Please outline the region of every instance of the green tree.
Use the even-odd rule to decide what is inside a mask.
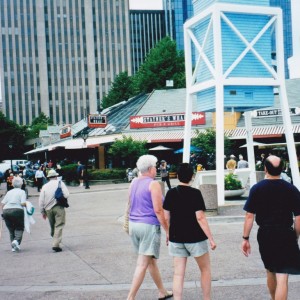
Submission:
[[[121,140],[116,140],[110,147],[107,154],[111,155],[117,165],[121,166],[121,160],[125,160],[126,166],[134,168],[137,160],[140,156],[148,153],[148,151],[146,147],[147,141],[135,141],[130,137],[123,136]]]
[[[150,50],[149,54],[146,57],[145,62],[141,66],[134,78],[136,92],[150,92],[154,89],[160,89],[165,88],[166,84],[166,80],[174,80],[174,88],[181,88],[185,87],[185,71],[184,56],[182,51],[177,51],[176,46],[176,42],[172,40],[168,37],[166,37],[156,44],[156,46]]]
[[[52,120],[48,117],[42,112],[38,117],[34,118],[31,124],[27,129],[26,135],[26,139],[31,139],[39,137],[39,134],[40,130],[46,130],[48,126],[53,124]]]
[[[26,127],[19,125],[13,121],[9,120],[1,111],[0,113],[0,139],[1,143],[0,160],[1,161],[5,159],[9,159],[22,158],[24,151],[24,145],[25,139]]]
[[[216,167],[215,156],[216,158],[216,131],[213,129],[206,129],[206,131],[204,132],[197,131],[197,137],[193,138],[191,142],[191,144],[201,149],[202,150],[199,155],[199,159],[204,162],[207,162],[207,167],[210,169],[215,169]],[[232,144],[230,140],[225,136],[224,137],[224,148],[225,154],[229,153],[232,146]]]
[[[133,81],[132,77],[128,76],[128,72],[121,72],[116,76],[111,88],[108,94],[103,98],[102,103],[102,108],[106,108],[125,100],[129,100],[128,99],[133,96],[134,92],[133,85]]]

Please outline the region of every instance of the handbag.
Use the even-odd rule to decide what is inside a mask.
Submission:
[[[57,205],[67,208],[69,207],[68,201],[67,198],[64,197],[61,186],[61,181],[59,181],[58,186],[58,187],[55,192],[55,196],[54,196],[56,200]]]

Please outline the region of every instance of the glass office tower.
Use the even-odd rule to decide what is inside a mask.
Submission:
[[[167,34],[176,41],[178,50],[184,50],[184,48],[183,23],[184,25],[185,21],[193,16],[193,9],[192,0],[163,0],[164,7],[166,14],[173,15],[173,18],[170,18],[170,21],[166,20],[167,28]]]
[[[8,118],[20,124],[30,124],[42,111],[53,120],[54,124],[65,124],[74,123],[81,119],[87,114],[96,112],[103,97],[109,90],[116,75],[123,71],[127,71],[131,75],[131,60],[129,22],[129,7],[128,0],[30,0],[23,1],[8,0],[0,0],[0,69],[2,100],[2,110]]]
[[[289,78],[288,66],[287,59],[293,55],[292,38],[292,29],[291,8],[291,1],[289,0],[270,0],[270,5],[274,7],[279,7],[282,9],[283,19],[283,25],[284,49],[285,71],[285,78]],[[273,55],[274,53],[274,57],[276,60],[276,54],[274,50]]]

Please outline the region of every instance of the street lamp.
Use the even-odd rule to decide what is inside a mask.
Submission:
[[[86,155],[86,161],[84,174],[85,188],[86,189],[90,189],[88,179],[88,155]],[[88,137],[88,132],[85,130],[84,129],[81,133],[81,137],[84,141],[85,148],[86,146],[87,148],[86,141]]]
[[[12,144],[8,144],[9,149],[10,149],[11,163],[11,171],[13,172],[12,156],[12,151],[13,145]]]

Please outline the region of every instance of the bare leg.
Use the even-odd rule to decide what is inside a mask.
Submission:
[[[174,269],[173,284],[173,288],[174,300],[182,300],[184,281],[185,271],[186,269],[187,257],[174,257],[173,259]]]
[[[276,274],[271,272],[267,270],[267,284],[272,300],[275,300],[275,294],[277,285]]]
[[[157,265],[157,260],[153,258],[151,258],[149,263],[148,268],[150,274],[153,280],[159,291],[159,298],[161,298],[167,295],[167,291],[164,286],[161,277],[160,272]]]
[[[134,300],[139,289],[144,279],[146,272],[147,269],[151,259],[151,256],[139,255],[137,261],[137,263],[132,282],[131,288],[127,298],[127,300]]]
[[[199,257],[195,257],[195,259],[198,265],[201,272],[201,284],[203,295],[203,299],[206,300],[210,300],[211,298],[211,275],[210,260],[209,253],[207,253]]]
[[[287,300],[288,292],[288,274],[278,274],[278,273],[276,274],[277,288],[276,286],[275,300]]]

